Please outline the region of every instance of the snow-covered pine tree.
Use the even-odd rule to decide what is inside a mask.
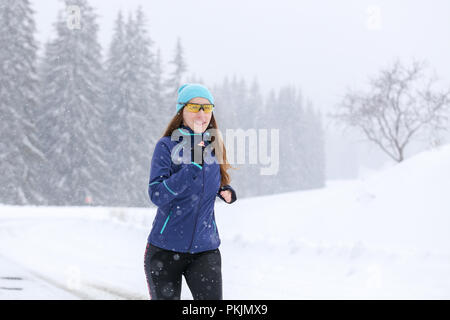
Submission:
[[[228,160],[234,169],[228,171],[232,179],[232,183],[239,191],[240,197],[254,196],[259,194],[259,190],[264,188],[267,193],[267,187],[260,184],[263,178],[260,174],[260,167],[258,164],[259,155],[257,150],[259,138],[258,128],[265,128],[262,98],[256,78],[254,79],[250,89],[242,77],[239,81],[235,75],[230,82],[226,76],[220,85],[212,86],[216,104],[215,115],[226,144],[228,138],[229,147],[227,151]],[[237,135],[237,129],[242,129],[241,133],[246,135],[245,137],[227,136],[226,132],[227,128]],[[250,165],[250,146],[256,146],[256,149],[252,156],[255,156],[256,163]],[[238,155],[245,150],[245,158],[243,164],[238,163]],[[243,151],[239,146],[238,141],[245,142],[245,147]],[[249,144],[252,139],[252,134],[255,134],[256,140],[256,144]],[[231,149],[231,145],[234,145],[234,149]]]
[[[177,41],[175,49],[175,53],[173,59],[169,63],[172,67],[173,71],[170,73],[169,77],[166,82],[167,87],[171,88],[170,93],[174,98],[176,102],[177,92],[179,88],[184,82],[184,76],[187,70],[187,65],[185,61],[184,55],[184,51],[181,43],[181,39],[177,37]]]
[[[226,131],[226,127],[230,128],[233,123],[233,119],[229,115],[228,111],[228,107],[231,103],[231,94],[230,81],[226,75],[221,84],[213,86],[213,90],[212,93],[214,96],[215,103],[217,107],[214,111],[220,129],[225,140]]]
[[[252,130],[252,112],[248,103],[248,89],[245,81],[242,77],[239,81],[234,74],[230,86],[232,94],[227,99],[229,102],[225,105],[218,106],[218,109],[223,109],[222,116],[227,118],[230,125],[222,128],[226,136],[226,129],[231,129],[237,135],[237,139],[229,135],[224,138],[234,138],[234,159],[235,163],[232,165],[234,169],[229,170],[230,175],[236,188],[240,189],[240,196],[245,197],[255,195],[256,191],[253,187],[258,178],[255,174],[256,164],[250,164],[250,148],[253,145],[255,137],[257,142],[257,132]]]
[[[264,128],[271,129],[279,129],[279,147],[278,149],[280,153],[279,157],[279,167],[278,172],[274,175],[267,175],[259,176],[260,185],[259,190],[259,195],[275,194],[281,192],[279,175],[282,165],[283,158],[281,154],[281,146],[284,142],[283,141],[283,133],[281,129],[282,125],[279,120],[279,114],[277,114],[278,108],[278,103],[276,91],[272,87],[266,95],[263,102],[261,123],[258,124]],[[270,150],[275,147],[270,143],[270,147],[268,149],[268,154],[272,154]]]
[[[230,82],[227,75],[220,84],[210,86],[214,97],[216,108],[215,106],[214,114],[218,127],[222,134],[224,140],[225,146],[227,146],[227,142],[226,129],[235,129],[236,125],[235,118],[231,115],[233,114],[232,110],[233,110],[231,90]],[[236,153],[235,149],[227,148],[227,160],[229,161],[233,168],[237,168],[236,159]],[[237,170],[231,168],[228,172],[231,178],[231,184],[235,187],[239,187],[238,181],[235,177],[235,173]],[[241,193],[238,197],[243,195]]]
[[[104,86],[104,103],[106,112],[104,117],[107,133],[105,142],[108,161],[108,173],[106,179],[109,191],[109,196],[107,200],[109,206],[118,206],[127,204],[128,198],[127,190],[128,178],[128,160],[131,153],[130,144],[130,131],[128,117],[131,100],[127,98],[128,90],[132,85],[129,82],[131,72],[129,65],[130,58],[127,54],[127,47],[125,29],[122,12],[120,11],[115,22],[114,32],[106,60]]]
[[[250,126],[256,128],[260,127],[260,121],[262,117],[263,99],[260,90],[260,86],[257,78],[255,76],[249,89],[248,102],[249,108],[248,112],[251,117],[250,122]],[[261,127],[264,128],[264,126]]]
[[[37,113],[37,81],[36,70],[37,44],[34,37],[36,31],[32,8],[28,0],[0,0],[0,138],[0,202],[19,205],[28,204],[40,204],[44,203],[41,193],[38,173],[40,165],[44,162],[45,158],[35,125]]]
[[[154,132],[160,132],[160,136],[165,131],[166,127],[171,119],[175,114],[175,108],[177,96],[173,95],[172,88],[167,86],[167,82],[165,78],[163,63],[160,49],[158,48],[156,55],[151,86],[152,103],[151,110],[152,114],[158,115],[157,120],[153,127],[156,131]]]
[[[290,175],[288,170],[282,180],[290,190],[301,190],[322,187],[324,183],[324,174],[325,170],[324,163],[325,159],[324,151],[323,129],[321,126],[321,122],[313,108],[311,100],[306,105],[302,93],[300,89],[296,90],[292,87],[290,89],[292,93],[291,98],[293,110],[289,119],[289,126],[291,130],[286,132],[285,139],[291,140],[295,141],[295,145],[289,145],[288,157],[283,161],[289,161]],[[280,151],[280,154],[285,154],[285,151]],[[291,173],[296,171],[296,175]]]
[[[261,167],[265,167],[267,166],[260,163],[261,160],[259,152],[261,135],[260,134],[259,129],[267,130],[267,141],[265,141],[268,147],[267,151],[270,156],[269,148],[271,147],[270,141],[271,141],[271,128],[265,125],[264,110],[263,100],[261,95],[260,88],[257,78],[254,77],[249,89],[246,112],[248,119],[247,127],[255,130],[257,134],[257,145],[256,156],[258,161],[257,164],[251,165],[249,169],[250,176],[257,177],[258,183],[252,185],[249,192],[250,196],[256,196],[268,191],[263,189],[268,187],[261,183],[263,177],[260,173]]]
[[[138,206],[145,206],[149,203],[147,191],[151,154],[153,147],[161,134],[161,128],[156,126],[159,117],[158,110],[153,108],[156,105],[152,98],[152,84],[155,59],[152,49],[153,42],[150,37],[146,28],[146,19],[140,6],[136,13],[136,18],[129,17],[125,30],[126,34],[126,55],[128,64],[126,70],[126,103],[129,109],[126,115],[129,131],[129,152],[125,170],[127,174],[127,182],[125,189],[128,196],[127,205]]]
[[[39,120],[39,127],[43,134],[46,146],[45,151],[49,159],[46,175],[47,184],[45,190],[51,204],[62,205],[103,204],[105,197],[105,179],[107,163],[103,144],[104,138],[104,129],[102,103],[102,79],[101,48],[97,40],[98,28],[95,12],[86,0],[65,0],[65,9],[59,13],[55,28],[57,33],[56,38],[47,44],[44,58],[40,69],[41,95],[41,106],[43,113]],[[79,25],[68,23],[71,18],[72,12],[68,12],[66,8],[77,8],[80,15]]]
[[[314,110],[312,102],[308,100],[304,112],[305,116],[304,118],[309,120],[303,124],[304,129],[302,136],[302,140],[305,146],[303,157],[309,161],[303,162],[308,166],[304,176],[304,187],[310,189],[323,187],[325,183],[325,151],[324,131],[322,125],[321,112]]]
[[[272,89],[265,103],[265,112],[266,126],[270,128],[278,128],[280,137],[279,146],[279,173],[275,176],[262,177],[262,181],[261,185],[270,185],[273,189],[272,193],[287,192],[291,191],[309,189],[323,186],[324,182],[324,149],[323,130],[320,120],[312,108],[312,104],[309,102],[309,108],[305,108],[301,90],[291,86],[284,86],[279,90],[278,97]]]
[[[270,106],[272,115],[270,119],[279,130],[279,171],[277,177],[279,192],[286,192],[295,190],[295,185],[302,180],[302,165],[300,160],[303,146],[299,143],[302,133],[299,126],[299,122],[302,106],[296,104],[296,97],[297,93],[294,87],[290,86],[282,86],[279,91],[276,104]]]

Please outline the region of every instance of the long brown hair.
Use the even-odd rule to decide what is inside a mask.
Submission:
[[[220,165],[221,181],[221,187],[230,184],[230,176],[226,171],[231,168],[236,169],[231,166],[227,160],[226,154],[226,150],[221,133],[217,125],[217,123],[213,113],[209,124],[207,129],[212,128],[217,130],[218,136],[212,136],[211,142],[213,151],[215,149],[215,154]],[[183,109],[182,107],[172,119],[165,130],[163,136],[171,136],[173,131],[180,127],[183,123]]]

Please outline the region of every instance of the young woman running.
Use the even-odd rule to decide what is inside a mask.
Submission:
[[[222,300],[221,254],[219,250],[220,240],[214,212],[215,196],[230,204],[236,201],[236,193],[230,185],[230,178],[227,170],[231,167],[226,158],[226,151],[213,113],[214,99],[210,92],[205,86],[198,84],[185,84],[179,88],[177,101],[176,114],[170,122],[162,137],[157,141],[152,158],[148,191],[150,199],[158,208],[146,246],[144,264],[150,299],[180,299],[182,279],[184,277],[194,299]]]

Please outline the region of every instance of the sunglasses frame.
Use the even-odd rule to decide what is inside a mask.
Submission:
[[[210,113],[206,111],[203,106],[206,105],[211,105],[214,107],[211,110],[212,113],[215,107],[215,105],[210,103],[208,104],[189,103],[188,102],[186,103],[182,103],[180,104],[184,107],[189,104],[193,105],[197,105],[201,107],[194,113],[197,113],[201,111],[199,110],[203,110],[206,113]],[[192,112],[191,110],[190,112]]]

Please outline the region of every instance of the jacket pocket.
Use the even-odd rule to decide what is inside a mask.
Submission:
[[[166,219],[163,226],[160,231],[160,234],[163,234],[164,230],[166,227],[169,221],[172,214],[172,209],[171,211],[170,209],[169,214]]]

